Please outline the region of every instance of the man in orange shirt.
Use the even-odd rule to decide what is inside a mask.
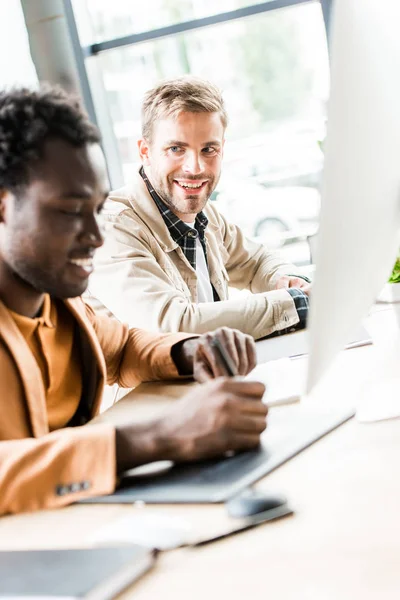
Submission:
[[[0,93],[0,393],[2,412],[0,423],[0,514],[61,506],[88,496],[113,492],[118,473],[138,465],[161,459],[180,461],[194,460],[256,446],[265,427],[267,410],[261,401],[264,389],[262,384],[224,378],[225,372],[215,355],[211,341],[216,336],[225,347],[240,374],[246,374],[255,364],[254,343],[250,337],[226,328],[197,338],[184,334],[159,335],[128,327],[113,319],[96,315],[80,297],[87,287],[95,250],[104,243],[99,227],[99,217],[108,191],[106,169],[97,131],[82,112],[77,102],[59,90],[48,89],[37,92],[22,89]],[[146,423],[123,422],[115,425],[87,424],[98,412],[105,382],[130,387],[142,381],[192,375],[204,383],[173,406],[168,413]]]

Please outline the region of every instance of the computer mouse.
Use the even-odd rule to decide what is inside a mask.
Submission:
[[[228,513],[231,517],[238,518],[248,517],[263,512],[274,509],[286,504],[287,500],[284,496],[274,495],[270,495],[260,490],[246,489],[245,491],[230,499],[226,504]]]

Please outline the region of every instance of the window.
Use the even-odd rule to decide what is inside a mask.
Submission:
[[[93,43],[160,28],[191,20],[198,19],[246,7],[252,5],[262,4],[265,0],[200,0],[147,0],[144,7],[142,3],[128,0],[79,0],[74,0],[74,6],[75,12],[82,11],[82,3],[91,29],[90,39],[86,39],[88,43]],[[78,21],[78,26],[81,30],[82,22]]]
[[[129,177],[138,159],[136,142],[140,135],[140,107],[144,92],[161,79],[191,73],[211,80],[223,90],[230,121],[228,128],[223,170],[219,185],[211,200],[249,235],[273,246],[283,246],[290,260],[305,264],[309,257],[305,237],[315,230],[318,218],[319,200],[318,187],[323,158],[319,143],[323,138],[329,82],[329,68],[325,29],[320,2],[308,2],[145,42],[104,51],[89,60],[98,62],[125,180]],[[251,3],[242,1],[226,0],[220,3],[202,0],[148,0],[146,15],[136,14],[131,2],[86,0],[95,32],[94,39],[128,33],[126,21],[121,17],[130,11],[130,33],[215,13],[240,7]]]

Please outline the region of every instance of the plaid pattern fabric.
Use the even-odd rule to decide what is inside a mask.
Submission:
[[[299,322],[294,329],[302,329],[306,327],[308,315],[309,307],[309,301],[308,297],[301,289],[297,288],[288,288],[287,292],[288,291],[292,297],[299,317]]]
[[[294,326],[276,331],[273,333],[265,337],[264,339],[270,338],[282,335],[306,328],[309,306],[309,302],[308,297],[303,291],[298,288],[287,288],[287,290],[291,296],[294,302],[297,313],[299,317],[299,322]]]
[[[207,217],[201,212],[196,215],[195,224],[195,229],[192,228],[178,218],[165,204],[154,189],[151,183],[145,173],[143,167],[140,170],[140,174],[144,181],[150,194],[159,210],[172,238],[181,248],[192,267],[196,271],[196,241],[198,236],[204,251],[206,261],[207,263],[207,253],[205,237],[205,232],[208,222]]]

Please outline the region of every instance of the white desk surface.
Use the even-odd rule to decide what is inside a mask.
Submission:
[[[295,515],[274,523],[267,524],[202,548],[176,550],[160,556],[157,566],[120,597],[141,600],[181,599],[200,600],[226,598],[236,599],[321,600],[398,600],[400,596],[400,419],[365,425],[353,419],[330,434],[266,477],[258,484],[261,488],[286,494],[295,511]],[[90,545],[90,537],[104,524],[138,510],[168,512],[172,515],[183,515],[199,529],[218,527],[227,520],[224,506],[147,506],[143,508],[118,505],[77,505],[62,509],[0,518],[0,549],[62,548]],[[320,401],[354,402],[359,392],[358,373],[379,379],[380,375],[374,365],[378,364],[375,345],[342,352],[324,392],[320,392]],[[142,418],[184,392],[189,384],[144,384],[128,395],[101,419],[113,419],[132,409]],[[369,320],[371,334],[378,339],[382,339],[394,324],[389,310],[374,313]],[[169,400],[159,400],[160,387]]]

